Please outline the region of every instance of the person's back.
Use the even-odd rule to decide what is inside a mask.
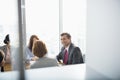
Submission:
[[[34,68],[40,68],[49,67],[58,66],[57,61],[54,59],[46,57],[43,57],[39,59],[31,66],[32,70]]]
[[[47,53],[47,49],[45,44],[41,41],[36,41],[33,46],[33,52],[35,56],[39,57],[39,59],[30,67],[33,68],[38,68],[49,67],[58,66],[57,61],[54,59],[49,58],[45,56]]]

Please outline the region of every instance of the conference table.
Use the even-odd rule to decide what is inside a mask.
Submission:
[[[100,73],[86,64],[76,64],[74,65],[61,66],[53,67],[42,68],[30,69],[25,69],[25,80],[111,80],[111,79]],[[7,72],[0,72],[0,80],[19,80],[19,71],[9,71]]]
[[[25,72],[26,80],[82,80],[80,79],[84,80],[85,76],[86,69],[86,65],[84,64],[77,64],[75,65],[64,66],[50,67],[44,68],[30,69],[26,69]],[[0,73],[0,80],[18,80],[19,76],[18,78],[19,71],[9,71],[11,72],[6,72]]]

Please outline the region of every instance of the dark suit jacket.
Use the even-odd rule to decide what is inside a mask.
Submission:
[[[80,48],[75,46],[71,43],[68,51],[69,55],[68,56],[68,60],[67,64],[76,64],[83,63],[82,53],[81,52]],[[57,60],[59,61],[64,59],[64,49],[66,48],[62,47],[61,50],[61,51],[57,56]]]

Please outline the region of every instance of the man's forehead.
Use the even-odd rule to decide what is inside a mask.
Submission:
[[[61,39],[70,39],[66,36],[68,35],[63,35],[65,36],[61,36]]]
[[[67,36],[61,36],[61,38],[67,38]]]
[[[63,37],[67,37],[67,35],[62,35],[64,36],[60,36]]]

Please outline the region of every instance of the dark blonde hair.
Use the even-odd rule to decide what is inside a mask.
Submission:
[[[31,52],[32,50],[33,44],[33,40],[35,37],[38,41],[39,39],[36,35],[32,35],[30,38],[29,44],[28,47],[30,50]]]
[[[35,56],[40,57],[38,58],[45,56],[43,55],[47,54],[47,49],[45,43],[43,43],[43,42],[39,40],[35,42],[33,46],[33,49],[32,50]]]

